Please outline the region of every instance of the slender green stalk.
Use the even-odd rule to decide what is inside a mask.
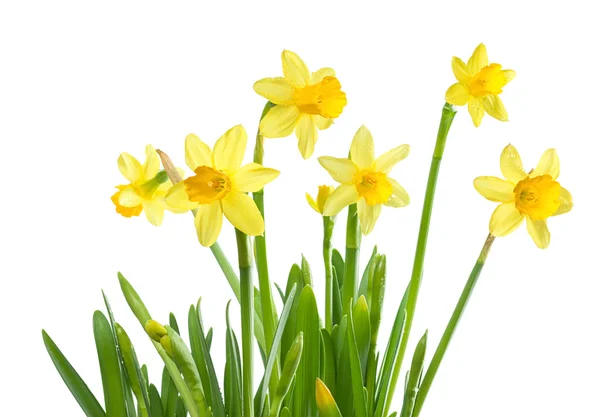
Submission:
[[[342,293],[342,299],[343,315],[348,314],[348,310],[351,306],[351,300],[357,300],[358,286],[359,259],[361,239],[361,234],[357,211],[357,204],[353,204],[348,207],[348,215],[346,233],[346,253],[344,273],[344,279]]]
[[[389,409],[400,371],[410,334],[423,273],[423,269],[428,236],[433,205],[437,181],[442,158],[444,152],[447,136],[456,112],[452,105],[446,103],[443,108],[435,146],[431,163],[422,212],[418,238],[409,289],[406,312],[405,333],[402,339],[394,369],[384,415],[388,415]]]
[[[269,277],[266,244],[266,229],[262,236],[255,236],[255,256],[259,283],[260,297],[266,349],[266,355],[268,356],[271,350],[275,333],[275,327],[278,320],[277,313],[272,294],[272,287]],[[260,128],[257,132],[254,153],[254,162],[262,165],[264,154],[264,138],[260,133]],[[264,205],[264,189],[253,193],[253,198],[263,218],[265,218]],[[272,395],[277,387],[279,377],[279,361],[277,361],[268,384]],[[275,105],[268,101],[263,110],[260,121],[262,120],[268,112]]]
[[[254,300],[252,272],[252,256],[249,237],[242,232],[236,229],[236,235],[238,250],[238,258],[240,273],[241,301],[242,352],[242,395],[243,413],[244,417],[253,417],[254,413],[253,398],[254,393],[253,388],[253,316],[254,308],[253,304]]]
[[[239,303],[241,301],[240,284],[239,278],[233,268],[219,244],[216,241],[210,248],[210,249],[218,263],[233,292]]]
[[[331,334],[333,325],[333,272],[332,255],[333,249],[331,241],[334,225],[335,217],[323,216],[324,237],[323,240],[323,254],[325,270],[325,322],[327,331]]]
[[[412,417],[418,417],[429,390],[441,363],[454,333],[482,270],[495,237],[489,234],[485,242],[478,258],[472,270],[450,319],[420,386],[418,395],[416,400]]]

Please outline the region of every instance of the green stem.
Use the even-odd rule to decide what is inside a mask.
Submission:
[[[420,386],[418,395],[414,406],[413,417],[418,417],[429,390],[438,370],[450,342],[479,277],[495,237],[489,234],[485,242],[478,258],[472,270],[450,319],[432,359]]]
[[[238,258],[240,273],[241,305],[242,350],[242,395],[243,413],[244,417],[253,417],[254,412],[253,399],[253,316],[254,308],[253,304],[254,300],[252,272],[252,256],[250,248],[250,241],[248,236],[236,228],[236,237],[238,249]]]
[[[225,254],[219,244],[216,241],[210,248],[210,249],[218,263],[235,295],[235,296],[239,303],[241,299],[240,286],[240,282],[238,276],[229,262]]]
[[[272,346],[275,333],[275,327],[278,320],[277,312],[273,298],[271,284],[269,277],[266,244],[266,229],[262,236],[255,236],[255,255],[258,275],[262,315],[266,348],[265,352],[267,357],[270,353]],[[264,154],[264,138],[258,129],[256,137],[256,142],[254,152],[254,162],[262,165]],[[264,204],[264,190],[253,193],[253,198],[264,220],[265,219]],[[275,391],[279,378],[279,365],[278,362],[274,365],[274,370],[269,381],[269,388],[272,395]],[[262,112],[261,121],[268,112],[275,105],[268,101]]]
[[[357,210],[357,204],[353,204],[348,207],[348,215],[346,233],[346,252],[344,272],[344,278],[342,292],[342,301],[343,315],[348,314],[348,310],[351,306],[351,301],[354,302],[357,300],[359,259],[361,239],[362,237],[359,224]]]
[[[332,253],[333,249],[331,241],[334,225],[335,217],[323,216],[324,237],[323,240],[323,254],[325,270],[325,321],[327,330],[331,335],[333,324],[333,276]]]
[[[446,103],[443,108],[435,146],[431,163],[422,212],[418,238],[409,289],[407,303],[405,328],[394,369],[384,415],[388,415],[389,409],[400,371],[409,338],[415,312],[417,300],[422,278],[425,254],[436,187],[439,171],[448,133],[454,118],[456,111],[451,104]]]

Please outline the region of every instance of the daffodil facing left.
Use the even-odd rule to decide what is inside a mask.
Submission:
[[[174,212],[181,212],[168,206],[165,202],[165,196],[171,184],[165,171],[160,171],[160,160],[153,146],[148,144],[145,149],[146,160],[143,165],[134,157],[127,153],[122,153],[118,159],[118,167],[123,176],[128,180],[129,184],[117,185],[118,190],[111,198],[116,208],[116,212],[125,217],[139,216],[143,210],[149,222],[158,227],[163,221],[165,208]]]
[[[287,137],[295,130],[298,141],[298,147],[304,159],[308,159],[313,153],[319,130],[324,130],[331,126],[335,118],[339,117],[347,103],[346,95],[341,89],[341,85],[335,74],[334,70],[330,68],[323,68],[311,74],[302,59],[295,53],[285,50],[282,54],[283,77],[265,78],[258,81],[254,84],[254,89],[257,93],[276,105],[265,115],[260,124],[260,131],[263,136],[270,138]]]
[[[319,162],[340,185],[335,190],[327,199],[324,205],[322,213],[325,216],[334,216],[347,206],[356,203],[362,234],[367,235],[372,231],[379,216],[383,205],[391,207],[403,207],[409,204],[409,196],[402,186],[388,175],[396,164],[405,158],[409,152],[409,145],[401,145],[385,153],[376,159],[374,155],[374,144],[371,132],[363,125],[355,135],[351,145],[350,158],[320,157]]]
[[[458,57],[452,57],[452,70],[458,82],[452,85],[446,92],[446,101],[451,104],[459,106],[468,105],[468,110],[476,127],[480,125],[484,112],[501,121],[508,121],[508,114],[500,97],[505,85],[513,79],[516,74],[513,70],[502,69],[502,65],[495,63],[489,64],[486,48],[484,44],[479,44],[466,64]]]
[[[506,236],[515,230],[526,219],[528,232],[537,246],[543,249],[548,247],[550,242],[550,234],[547,224],[547,218],[569,212],[573,206],[571,194],[557,182],[560,169],[558,156],[555,149],[549,149],[544,152],[536,168],[532,170],[527,174],[524,170],[519,154],[514,146],[508,145],[502,152],[500,160],[501,171],[506,179],[489,176],[483,176],[475,178],[474,185],[477,191],[488,200],[501,203],[493,212],[489,225],[490,233],[495,236]]]
[[[216,242],[222,226],[223,214],[235,228],[251,236],[261,235],[264,231],[264,220],[254,201],[246,193],[260,190],[279,175],[279,171],[267,168],[255,163],[251,163],[241,166],[247,142],[247,135],[243,126],[239,125],[227,131],[215,144],[213,151],[194,134],[188,135],[185,141],[185,150],[186,164],[196,173],[172,187],[166,197],[167,203],[172,207],[183,210],[196,210],[195,223],[199,240],[203,246],[211,246]]]

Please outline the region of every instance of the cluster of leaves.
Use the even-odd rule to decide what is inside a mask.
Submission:
[[[277,288],[284,305],[276,329],[269,354],[259,345],[264,371],[261,382],[254,396],[253,415],[263,417],[355,416],[360,417],[384,417],[389,415],[390,405],[400,370],[399,348],[404,334],[406,293],[401,302],[382,357],[377,346],[386,279],[386,257],[375,250],[363,273],[356,302],[352,302],[344,309],[341,295],[344,279],[344,259],[337,250],[333,250],[333,326],[331,332],[324,328],[316,303],[311,272],[306,258],[291,268],[285,289]],[[230,324],[228,304],[226,319],[226,357],[223,384],[221,388],[211,354],[212,328],[205,333],[199,303],[190,307],[188,317],[189,346],[179,335],[179,328],[174,315],[170,315],[169,325],[165,326],[170,340],[169,350],[150,337],[164,363],[160,392],[149,380],[146,365],[140,366],[132,343],[124,329],[115,321],[108,300],[104,297],[108,318],[100,310],[94,313],[93,325],[104,390],[104,409],[47,333],[43,332],[44,343],[59,373],[88,417],[180,417],[185,416],[244,417],[242,398],[242,365],[237,337]],[[426,341],[426,334],[418,344],[404,386],[404,402],[399,417],[410,417],[422,374]],[[119,275],[120,285],[128,304],[143,327],[152,317],[137,293],[123,276]],[[259,321],[262,315],[257,307]]]

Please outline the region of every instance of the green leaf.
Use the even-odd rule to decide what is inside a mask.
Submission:
[[[178,323],[174,314],[172,312],[170,313],[169,314],[169,326],[178,334],[180,334]]]
[[[357,344],[355,328],[355,324],[352,311],[353,309],[349,307],[349,315],[347,336],[348,340],[351,378],[353,399],[355,417],[367,417],[367,406],[363,391],[364,384],[362,376],[360,357],[359,350]]]
[[[280,286],[276,283],[274,283],[274,285],[276,288],[277,292],[278,292],[281,299],[282,303],[285,303],[286,302],[286,298]]]
[[[308,285],[312,286],[313,281],[310,266],[304,255],[302,255],[301,266],[303,281],[304,286]]]
[[[381,321],[381,313],[383,306],[386,281],[387,263],[385,255],[381,255],[378,259],[378,261],[374,269],[372,289],[371,299],[369,301],[369,309],[371,324],[371,350],[374,352],[378,335],[379,328]]]
[[[321,329],[321,363],[320,378],[328,388],[332,395],[335,395],[335,382],[336,372],[335,357],[332,337],[326,329]]]
[[[198,371],[204,391],[208,406],[212,406],[212,394],[211,385],[206,364],[206,359],[203,352],[200,333],[201,333],[201,327],[199,315],[197,314],[194,306],[191,305],[188,314],[188,329],[190,341],[190,345],[192,356]]]
[[[302,358],[303,346],[303,333],[300,332],[286,355],[280,379],[276,388],[273,398],[272,410],[271,411],[273,417],[277,416],[282,405],[294,382],[299,365]]]
[[[365,387],[368,393],[367,404],[368,409],[368,413],[371,417],[374,412],[374,403],[375,395],[376,379],[379,356],[379,353],[375,354],[373,349],[369,353],[368,363],[366,377]]]
[[[176,409],[176,417],[186,417],[187,414],[185,405],[181,399],[178,399]]]
[[[317,305],[312,287],[306,285],[300,295],[296,317],[296,334],[303,332],[303,338],[304,352],[311,352],[307,355],[303,355],[296,373],[296,384],[292,396],[292,407],[294,416],[312,417],[317,415],[315,393],[315,382],[319,375],[320,342],[319,319]]]
[[[338,279],[338,274],[334,268],[333,277],[333,324],[335,325],[340,323],[342,319],[342,305],[341,298],[342,300]]]
[[[161,397],[162,405],[164,412],[164,417],[175,417],[178,394],[177,389],[165,365],[163,369],[162,377],[161,392]]]
[[[102,407],[90,390],[87,385],[82,379],[47,333],[42,329],[42,334],[43,340],[49,355],[56,368],[63,380],[65,384],[71,392],[87,417],[107,417]]]
[[[140,408],[143,416],[147,416],[147,413],[150,407],[150,402],[147,390],[147,385],[146,380],[143,375],[136,358],[133,346],[129,337],[123,328],[115,321],[114,326],[117,336],[118,345],[125,370],[124,374],[128,380]]]
[[[327,385],[323,383],[320,379],[317,379],[316,384],[316,401],[320,416],[325,417],[343,417]]]
[[[287,407],[284,407],[281,411],[279,415],[279,417],[291,417],[291,413]]]
[[[419,385],[423,370],[427,341],[427,330],[416,346],[412,361],[408,380],[405,391],[403,404],[401,413],[401,417],[411,417],[412,415],[414,405],[417,395],[419,389]]]
[[[138,294],[135,290],[119,271],[118,275],[120,286],[123,293],[130,308],[142,326],[143,327],[150,318],[151,320],[151,316]]]
[[[334,270],[337,275],[338,285],[338,289],[342,288],[344,279],[344,272],[345,268],[344,261],[343,257],[337,249],[333,249],[332,254],[332,262]]]
[[[301,292],[304,287],[304,280],[302,275],[302,271],[298,265],[294,264],[291,268],[288,277],[286,288],[286,303],[291,299],[293,303],[290,311],[288,320],[282,337],[280,353],[280,363],[285,359],[285,355],[297,335],[296,326],[296,322],[297,308]],[[295,285],[296,290],[295,294],[290,298],[291,292]]]
[[[93,317],[93,327],[103,384],[106,412],[108,417],[127,417],[127,410],[125,400],[122,376],[114,338],[111,326],[102,312],[96,311]]]
[[[155,385],[151,384],[149,391],[150,403],[151,417],[165,417],[163,411],[161,399],[157,389]]]
[[[377,252],[377,245],[373,249],[371,256],[364,270],[359,287],[358,297],[362,296],[361,295],[365,297],[370,306],[371,299],[373,280],[373,276],[376,264],[378,263],[380,255]]]
[[[359,355],[361,367],[361,373],[363,380],[366,376],[366,369],[370,344],[371,331],[370,326],[370,321],[368,305],[364,296],[361,296],[353,309],[354,327],[355,337]]]
[[[227,303],[226,314],[226,362],[224,383],[225,395],[224,394],[225,406],[228,417],[242,417],[241,390],[241,363],[239,349],[239,345],[236,337],[230,325],[229,314],[230,302]]]
[[[209,352],[212,344],[213,334],[213,329],[211,326],[208,331],[206,335],[206,342]]]

